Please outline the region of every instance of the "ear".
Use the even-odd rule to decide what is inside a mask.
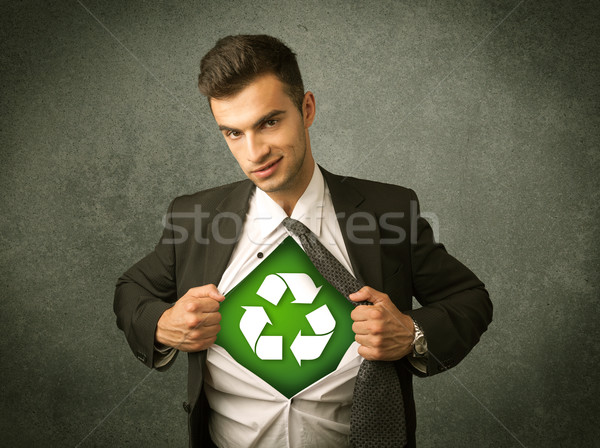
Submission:
[[[304,96],[302,107],[302,112],[304,123],[305,129],[308,129],[312,124],[315,118],[316,112],[316,105],[315,98],[312,92],[307,91]]]

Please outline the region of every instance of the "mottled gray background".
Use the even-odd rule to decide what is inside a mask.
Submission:
[[[114,284],[120,273],[152,249],[160,235],[162,217],[172,197],[242,178],[195,85],[199,60],[219,37],[234,33],[268,33],[280,37],[297,52],[307,88],[316,93],[318,114],[310,135],[317,160],[330,171],[405,185],[418,191],[423,210],[438,216],[441,242],[485,281],[495,305],[494,322],[477,347],[459,366],[444,374],[415,381],[418,416],[418,440],[421,447],[464,446],[521,447],[592,446],[599,437],[598,371],[599,227],[599,4],[574,1],[335,2],[308,1],[291,5],[273,1],[237,2],[83,2],[3,1],[1,8],[1,258],[1,446],[186,446],[185,396],[186,360],[182,356],[168,373],[151,372],[133,357],[111,313]]]

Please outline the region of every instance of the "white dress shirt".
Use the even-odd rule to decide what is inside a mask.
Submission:
[[[289,399],[256,375],[236,362],[222,346],[214,345],[208,349],[205,376],[205,390],[212,411],[209,426],[212,440],[220,447],[246,447],[257,446],[280,447],[348,447],[350,409],[355,378],[363,358],[357,352],[358,344],[353,341],[335,370]],[[251,198],[241,237],[218,286],[219,291],[225,294],[254,270],[289,234],[281,222],[287,217],[283,209],[258,187]],[[325,247],[352,273],[352,269],[328,189],[320,169],[315,165],[312,178],[307,188],[296,204],[291,216],[308,227]],[[300,241],[292,235],[301,248]]]

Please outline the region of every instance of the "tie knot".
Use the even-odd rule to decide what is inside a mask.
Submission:
[[[304,224],[297,220],[287,217],[282,221],[282,223],[286,229],[296,236],[305,235],[311,235],[312,233]]]

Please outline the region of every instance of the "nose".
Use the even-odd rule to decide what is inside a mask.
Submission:
[[[260,163],[264,161],[268,156],[270,152],[270,148],[266,141],[258,135],[254,134],[248,134],[246,139],[247,143],[247,157],[248,161],[255,163]]]

